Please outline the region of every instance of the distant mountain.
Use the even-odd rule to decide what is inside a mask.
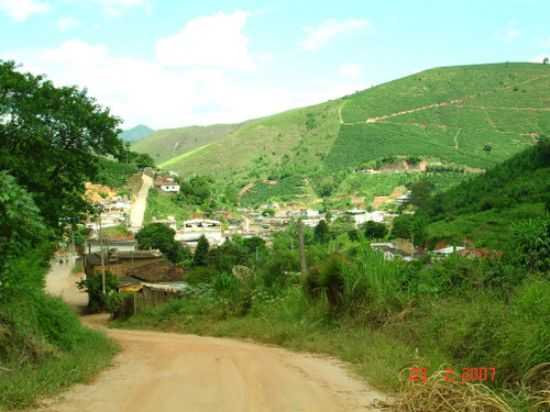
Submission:
[[[129,142],[134,142],[142,139],[154,133],[154,130],[144,125],[139,125],[124,131],[118,136],[123,140]]]

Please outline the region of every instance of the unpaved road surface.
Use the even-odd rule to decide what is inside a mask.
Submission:
[[[143,182],[141,187],[131,208],[130,219],[130,226],[132,231],[138,231],[143,225],[144,217],[147,201],[148,193],[150,189],[153,185],[153,179],[145,174],[142,174],[142,178]]]
[[[333,412],[378,411],[372,404],[377,399],[384,399],[383,395],[350,376],[343,366],[333,360],[313,355],[295,353],[278,348],[227,339],[152,332],[106,329],[107,334],[121,345],[122,351],[116,358],[113,366],[102,373],[90,384],[76,386],[57,398],[45,402],[40,410],[46,412],[273,412]],[[63,280],[55,267],[48,279],[48,290],[60,296],[69,297],[74,301],[80,294],[63,290],[74,286],[74,276],[63,270],[66,280]],[[106,322],[105,315],[82,317],[85,323],[98,328]]]

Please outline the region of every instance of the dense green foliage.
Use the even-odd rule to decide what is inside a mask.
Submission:
[[[190,251],[175,240],[175,232],[172,228],[160,223],[152,223],[144,226],[135,236],[139,248],[144,250],[151,249],[157,249],[161,251],[164,256],[174,263],[184,262],[190,258]]]
[[[98,159],[108,156],[118,157],[126,155],[126,149],[117,136],[119,121],[87,95],[85,91],[67,87],[57,88],[43,77],[18,72],[14,64],[0,61],[0,211],[0,362],[2,369],[0,375],[0,409],[30,406],[36,398],[55,392],[71,384],[87,380],[109,363],[116,349],[104,336],[83,327],[73,312],[60,301],[46,296],[44,292],[44,280],[55,245],[69,229],[75,230],[77,224],[89,208],[83,196],[85,182],[97,178],[100,167]]]
[[[46,223],[56,229],[60,229],[60,220],[67,216],[81,216],[88,208],[82,195],[84,191],[84,182],[96,178],[98,170],[97,156],[124,157],[126,150],[121,140],[117,138],[119,120],[111,115],[109,110],[101,107],[83,91],[73,87],[56,88],[51,82],[42,77],[18,72],[13,62],[0,62],[0,116],[3,120],[0,124],[0,169],[8,171],[34,198]]]
[[[369,239],[383,239],[387,234],[387,228],[385,224],[372,221],[367,221],[364,225],[363,230],[364,228],[365,237]]]
[[[423,212],[432,223],[428,228],[428,236],[432,242],[442,237],[462,241],[466,238],[474,239],[478,243],[483,242],[485,246],[501,248],[511,235],[512,225],[519,219],[533,218],[532,219],[544,218],[546,205],[550,202],[550,141],[542,137],[537,145],[522,152],[505,162],[498,165],[484,174],[468,180],[446,192],[437,194],[431,198],[423,208]]]
[[[193,258],[193,266],[203,266],[207,265],[208,261],[209,243],[204,235],[199,238],[199,239]]]

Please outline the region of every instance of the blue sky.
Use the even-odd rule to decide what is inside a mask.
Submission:
[[[124,120],[125,128],[141,123],[157,128],[239,121],[323,101],[435,66],[511,61],[539,61],[550,53],[550,2],[546,0],[490,0],[434,1],[430,0],[354,1],[208,1],[192,2],[161,0],[0,0],[0,58],[17,60],[25,70],[46,74],[58,84],[74,84],[88,89],[90,94]]]

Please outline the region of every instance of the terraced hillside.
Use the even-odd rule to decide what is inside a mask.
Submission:
[[[468,166],[485,168],[506,159],[532,143],[537,136],[550,131],[550,70],[547,66],[530,64],[499,64],[435,69],[424,72],[371,89],[346,98],[341,107],[341,126],[339,137],[327,159],[328,168],[336,169],[390,155],[413,155],[435,157],[446,161]],[[483,150],[487,144],[490,150]]]
[[[268,178],[278,180],[289,176],[312,177],[312,182],[328,177],[344,174],[358,168],[368,166],[381,159],[398,156],[408,157],[412,156],[443,163],[485,169],[505,160],[534,143],[538,136],[550,133],[550,66],[524,63],[498,64],[441,68],[426,71],[316,106],[298,109],[234,126],[222,137],[200,140],[194,137],[193,144],[178,149],[178,158],[165,162],[164,167],[186,174],[192,173],[207,174],[242,186],[248,182]],[[176,150],[158,144],[163,132],[159,132],[135,146],[137,150],[148,152],[162,163]]]
[[[195,126],[171,129],[165,129],[154,132],[145,138],[138,141],[133,144],[132,149],[139,153],[147,153],[151,155],[158,164],[181,155],[222,138],[239,127],[239,125],[213,125],[211,126]]]

